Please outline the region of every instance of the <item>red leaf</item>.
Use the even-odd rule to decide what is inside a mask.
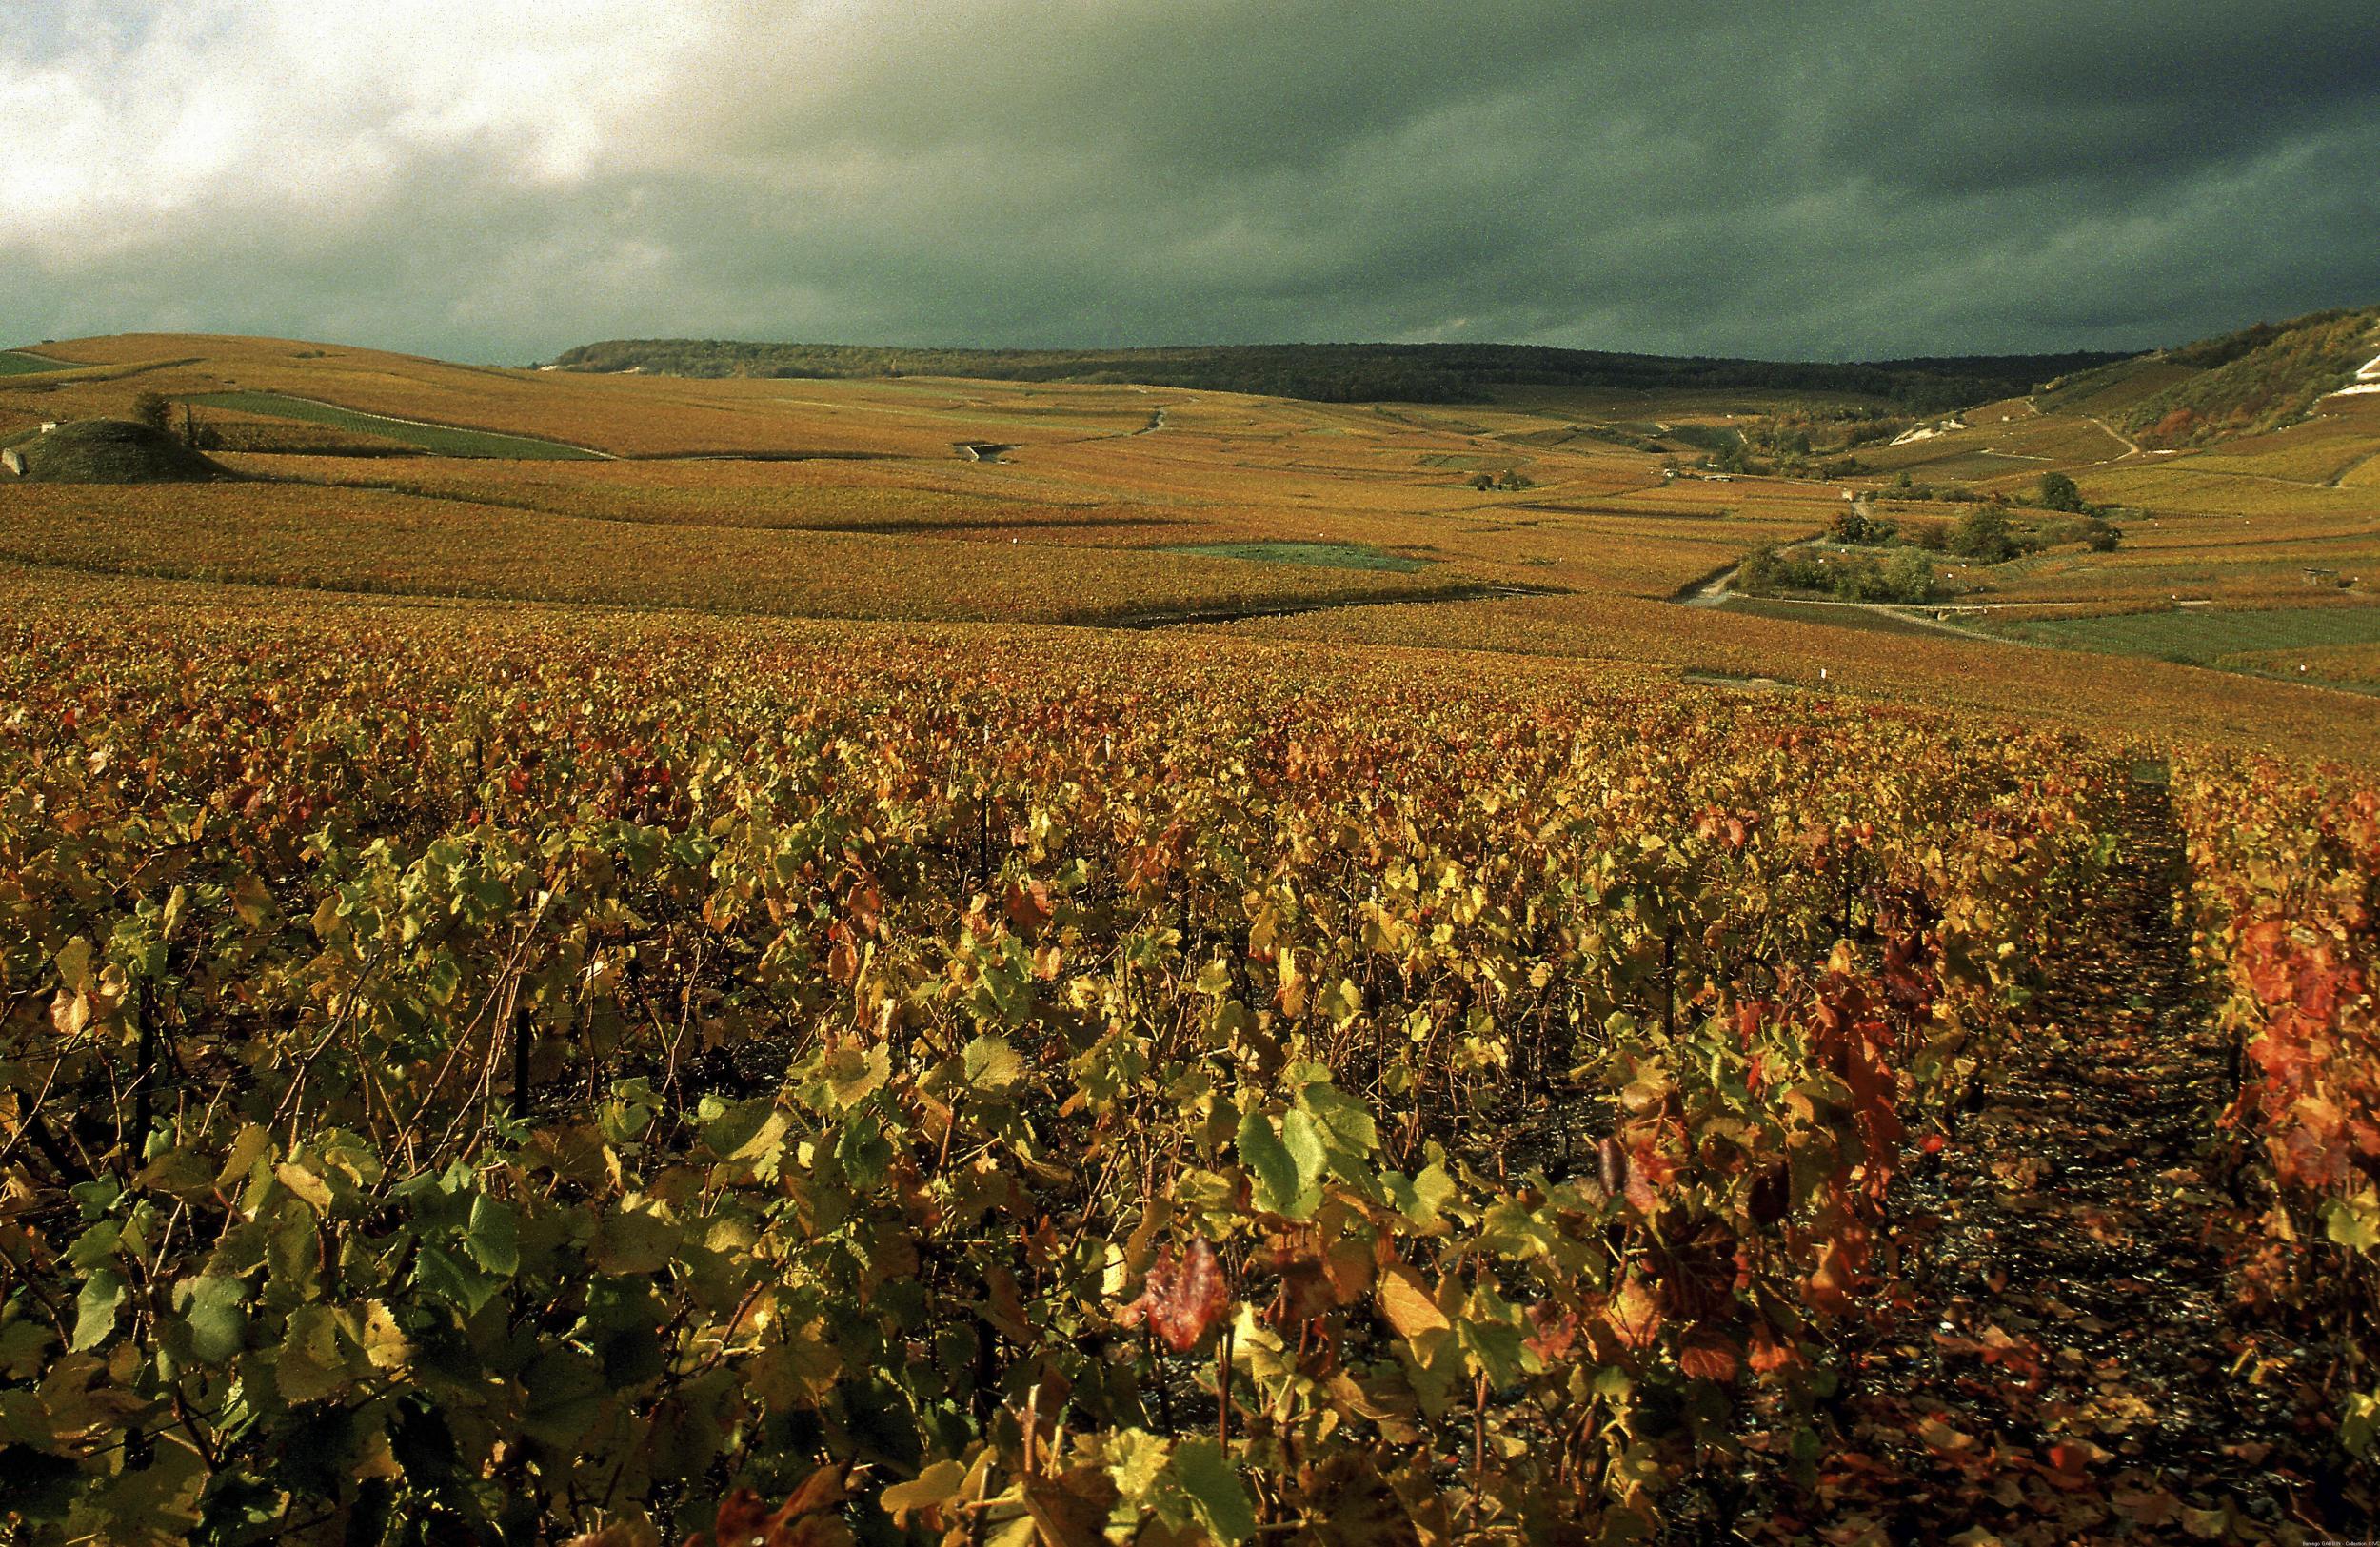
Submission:
[[[1598,1178],[1606,1194],[1616,1195],[1622,1192],[1631,1177],[1627,1151],[1615,1138],[1605,1137],[1597,1144]]]
[[[759,1496],[748,1489],[738,1488],[719,1505],[710,1540],[712,1547],[833,1547],[851,1539],[835,1511],[845,1497],[840,1469],[830,1465],[814,1472],[773,1512]],[[703,1547],[700,1535],[688,1538],[687,1547]]]
[[[1559,1363],[1568,1357],[1580,1333],[1580,1325],[1575,1313],[1561,1309],[1550,1300],[1537,1302],[1528,1313],[1532,1330],[1523,1344],[1548,1364]]]
[[[1054,915],[1054,907],[1045,882],[1036,879],[1028,884],[1009,883],[1004,901],[1012,927],[1021,934],[1036,934]]]
[[[2091,1486],[2088,1472],[2093,1458],[2092,1450],[2081,1445],[2059,1442],[2049,1447],[2047,1454],[2049,1464],[2042,1469],[2048,1479],[2062,1490],[2075,1491]]]
[[[1679,1366],[1689,1377],[1721,1382],[1734,1380],[1738,1369],[1740,1354],[1733,1339],[1722,1333],[1709,1329],[1696,1329],[1686,1337],[1679,1355]]]
[[[1799,1363],[1799,1352],[1792,1342],[1777,1339],[1766,1325],[1755,1326],[1751,1339],[1748,1362],[1756,1373],[1767,1376]]]
[[[1145,1322],[1177,1354],[1190,1351],[1230,1303],[1229,1289],[1212,1243],[1198,1237],[1178,1263],[1170,1251],[1162,1253],[1146,1277],[1141,1295],[1119,1313],[1118,1323],[1128,1328]]]
[[[1824,1244],[1818,1265],[1805,1279],[1805,1299],[1812,1307],[1829,1315],[1847,1315],[1853,1308],[1853,1294],[1857,1284],[1857,1274],[1842,1240],[1829,1240]]]

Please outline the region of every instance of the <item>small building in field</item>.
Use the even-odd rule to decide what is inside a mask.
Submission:
[[[20,454],[15,448],[0,449],[0,469],[4,469],[10,476],[22,477],[24,472],[24,464]]]

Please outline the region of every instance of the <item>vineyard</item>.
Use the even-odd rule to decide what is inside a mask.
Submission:
[[[0,677],[0,1530],[24,1542],[1153,1543],[1833,1540],[2311,1539],[2370,1517],[2380,1279],[2380,793],[2345,771],[1871,702],[1700,691],[1563,663],[1271,643],[331,603],[249,606],[14,593]],[[1977,1307],[1958,1244],[1999,1227],[2112,1241],[2129,1208],[2136,1230],[2222,1245],[2171,1306],[2108,1292],[2189,1366],[2170,1411],[2228,1413],[2225,1371],[2264,1394],[2218,1437],[2167,1428],[2051,1306],[2089,1294],[2003,1257]],[[2173,1136],[2156,1180],[2109,1140],[2155,1068]],[[2044,1138],[2037,1109],[2087,1078],[2107,1122]],[[1897,1374],[1920,1349],[1956,1367],[1916,1409]]]

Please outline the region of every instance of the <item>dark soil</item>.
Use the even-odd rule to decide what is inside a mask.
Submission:
[[[2185,874],[2179,838],[2161,787],[2135,783],[2122,812],[2123,862],[2073,934],[2029,1032],[2012,1050],[1986,1101],[1926,1175],[1900,1189],[1892,1229],[1910,1299],[1845,1350],[1849,1380],[1814,1493],[1766,1478],[1763,1505],[1737,1517],[1741,1539],[1855,1542],[2318,1541],[2370,1537],[2380,1514],[2380,1478],[2339,1450],[2332,1430],[2342,1393],[2327,1386],[2331,1352],[2243,1300],[2235,1265],[2268,1241],[2253,1187],[2234,1180],[2217,1119],[2232,1093],[2230,1044],[2192,981],[2188,936],[2173,904]]]

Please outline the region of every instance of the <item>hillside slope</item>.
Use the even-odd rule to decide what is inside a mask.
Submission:
[[[2350,384],[2360,367],[2380,352],[2380,307],[2318,312],[2277,325],[2263,325],[2168,352],[2168,361],[2194,373],[2126,407],[2118,422],[2145,445],[2161,447],[2194,446],[2278,429],[2303,418],[2321,398]]]

